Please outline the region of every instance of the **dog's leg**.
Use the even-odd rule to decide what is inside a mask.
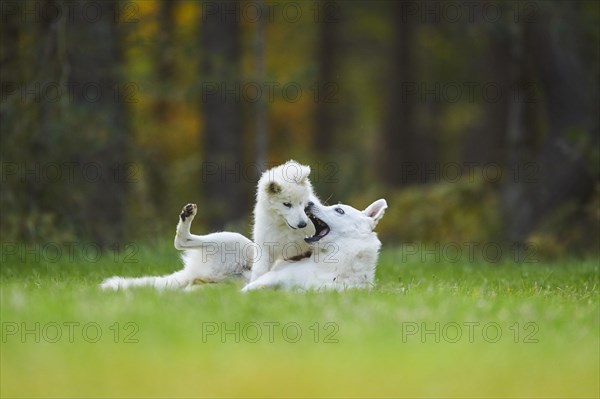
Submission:
[[[264,274],[257,279],[247,284],[240,292],[246,292],[254,290],[273,288],[276,288],[280,286],[284,283],[284,279],[282,279],[281,273],[276,271],[272,271]]]
[[[200,248],[205,244],[200,236],[193,235],[190,231],[191,224],[197,212],[197,205],[191,203],[184,206],[179,216],[179,221],[176,229],[176,233],[174,243],[175,248],[181,250],[195,248]]]
[[[123,277],[115,276],[104,280],[100,286],[104,290],[114,290],[125,289],[133,287],[153,287],[159,289],[175,289],[188,287],[194,283],[194,277],[184,270],[182,270],[169,275],[161,276],[128,277]]]
[[[208,247],[216,247],[229,244],[240,246],[240,250],[248,250],[249,253],[252,249],[245,247],[253,245],[251,240],[238,233],[228,232],[220,232],[203,235],[195,235],[190,232],[191,224],[197,213],[197,208],[196,204],[187,204],[180,214],[180,219],[177,226],[174,244],[175,248],[179,250],[196,249],[200,249]]]
[[[262,250],[259,257],[259,258],[254,261],[252,268],[251,277],[251,281],[256,281],[263,276],[269,271],[269,267],[271,263],[269,258],[271,253],[264,254]]]

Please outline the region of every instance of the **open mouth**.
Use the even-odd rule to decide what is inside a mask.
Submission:
[[[308,212],[307,215],[314,225],[315,229],[315,233],[312,237],[307,237],[303,240],[308,243],[312,243],[316,242],[320,240],[327,235],[330,231],[329,226],[323,221],[315,216],[312,212]]]

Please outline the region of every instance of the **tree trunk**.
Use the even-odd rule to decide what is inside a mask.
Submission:
[[[505,182],[503,189],[503,201],[506,218],[506,236],[511,243],[523,244],[528,236],[556,208],[570,201],[582,202],[593,192],[593,177],[583,161],[582,150],[569,140],[569,133],[576,131],[591,143],[598,130],[598,122],[587,116],[593,114],[593,103],[582,66],[581,56],[577,53],[575,44],[584,40],[578,29],[566,37],[557,38],[560,27],[556,22],[575,17],[576,13],[572,3],[545,4],[538,23],[520,22],[511,38],[512,62],[508,66],[513,73],[516,97],[510,97],[507,139],[507,165],[511,174]],[[578,27],[577,20],[571,22],[570,26]],[[556,19],[559,11],[561,17]]]
[[[70,133],[79,135],[79,140],[84,146],[87,141],[94,147],[81,150],[87,155],[83,162],[95,164],[100,177],[93,182],[86,206],[86,218],[81,218],[89,234],[101,245],[111,245],[125,237],[125,231],[127,176],[125,171],[127,167],[128,143],[125,118],[125,104],[128,99],[120,74],[119,66],[123,63],[117,29],[118,23],[115,19],[118,5],[116,0],[94,3],[101,10],[100,17],[93,22],[87,21],[77,12],[74,24],[68,24],[67,38],[70,69],[69,81],[76,84],[73,108],[76,130]]]
[[[334,99],[329,95],[335,88],[338,83],[336,80],[337,59],[336,50],[338,48],[337,41],[337,31],[339,23],[336,19],[337,15],[323,15],[318,26],[317,49],[318,75],[315,89],[316,93],[315,104],[316,108],[315,113],[315,134],[313,142],[313,147],[322,157],[332,153],[333,146],[332,146],[337,125],[335,109],[339,108],[339,104],[330,102]],[[323,13],[333,13],[330,7],[323,7]]]
[[[380,172],[384,182],[393,186],[419,182],[417,174],[403,174],[407,167],[423,167],[423,159],[419,155],[417,145],[417,133],[415,117],[416,98],[406,95],[408,86],[415,83],[414,74],[414,63],[412,51],[415,27],[412,18],[405,19],[402,2],[393,3],[394,13],[393,21],[394,27],[392,69],[388,83],[388,99],[382,134],[378,147],[380,156],[378,161]]]
[[[201,41],[203,53],[201,65],[201,84],[203,88],[202,105],[204,120],[203,132],[204,144],[203,184],[206,201],[204,210],[210,228],[222,228],[225,222],[238,222],[246,213],[243,186],[240,171],[242,158],[242,136],[240,86],[240,31],[236,13],[223,13],[204,14],[201,29]],[[237,1],[222,2],[222,7],[229,9],[239,8]]]
[[[509,243],[522,244],[534,225],[534,215],[536,203],[536,191],[531,180],[526,178],[522,171],[526,166],[535,164],[537,149],[536,128],[533,123],[537,120],[535,109],[521,96],[514,97],[513,93],[526,93],[528,82],[532,81],[534,77],[531,68],[531,55],[526,47],[527,40],[530,33],[527,25],[522,24],[507,27],[509,32],[505,42],[509,56],[509,64],[506,66],[511,78],[511,94],[506,97],[508,105],[506,141],[507,155],[506,163],[507,171],[503,184],[502,196],[503,212],[506,216],[506,237]]]
[[[478,128],[473,130],[466,139],[464,143],[463,159],[465,163],[472,163],[477,167],[481,167],[494,164],[504,168],[506,159],[506,133],[508,129],[508,119],[509,107],[512,97],[511,86],[514,82],[508,67],[512,62],[512,57],[507,42],[506,27],[500,22],[490,27],[488,31],[490,44],[483,58],[485,63],[482,74],[477,76],[485,82],[491,82],[499,89],[497,102],[493,102],[494,97],[483,99],[484,110],[485,114],[482,125]]]
[[[593,178],[590,170],[584,162],[583,153],[586,149],[582,146],[582,142],[597,143],[598,133],[597,102],[594,107],[593,92],[599,89],[590,82],[583,67],[584,61],[578,51],[580,43],[586,41],[581,29],[579,3],[571,2],[559,2],[550,4],[543,19],[547,23],[531,24],[532,33],[529,47],[534,57],[536,69],[538,73],[541,90],[544,94],[543,103],[548,120],[545,140],[539,159],[539,178],[538,205],[534,220],[538,222],[562,204],[571,201],[581,204],[593,191]],[[563,24],[569,26],[569,30],[565,34]]]
[[[266,167],[268,145],[267,138],[267,126],[266,99],[264,95],[261,95],[255,105],[256,150],[255,162],[258,168],[263,172]],[[255,42],[256,82],[262,85],[265,81],[265,33],[267,21],[267,16],[263,14],[261,18],[256,23]],[[264,6],[264,1],[258,0],[257,5],[261,10]]]
[[[158,130],[154,133],[160,135],[169,130],[169,125],[172,114],[172,107],[173,79],[175,72],[173,41],[174,30],[176,21],[174,13],[176,1],[164,0],[160,4],[158,19],[159,26],[156,56],[156,82],[159,89],[157,97],[153,106],[154,110],[153,115],[156,119]],[[164,167],[168,162],[163,149],[159,145],[155,145],[150,148],[146,157],[145,167],[147,171],[151,199],[160,214],[170,211],[166,207],[169,202],[165,190],[168,186],[168,170]]]

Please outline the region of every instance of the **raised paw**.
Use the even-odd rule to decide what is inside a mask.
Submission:
[[[180,212],[180,217],[182,222],[185,222],[187,218],[191,217],[192,218],[196,215],[197,211],[197,205],[195,204],[190,203],[183,207],[181,214]]]

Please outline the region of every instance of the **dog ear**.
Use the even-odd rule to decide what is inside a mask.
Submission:
[[[270,182],[267,187],[267,193],[272,194],[277,194],[281,192],[282,190],[281,186],[275,182]]]
[[[387,203],[385,199],[379,199],[367,207],[363,212],[366,216],[372,219],[372,228],[375,228],[380,219],[382,218],[387,208]]]
[[[298,182],[300,183],[304,183],[308,178],[311,172],[311,170],[310,166],[304,165],[300,165],[300,173],[298,178]]]

